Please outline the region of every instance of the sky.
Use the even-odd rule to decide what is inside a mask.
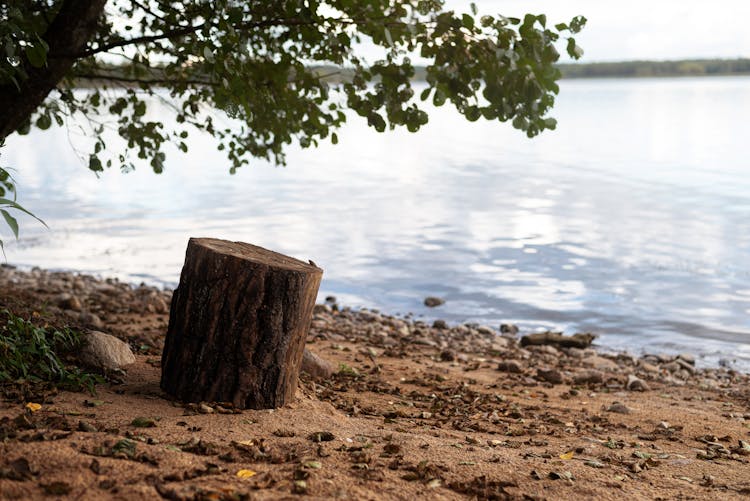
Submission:
[[[629,0],[625,1],[597,0],[474,0],[481,14],[500,14],[519,17],[525,13],[546,14],[552,23],[566,22],[575,15],[584,15],[588,20],[588,25],[576,39],[585,51],[583,62],[615,61],[643,59],[656,60],[705,58],[727,58],[750,57],[750,31],[747,24],[750,17],[750,0]],[[445,0],[448,7],[461,12],[469,12],[471,0]]]

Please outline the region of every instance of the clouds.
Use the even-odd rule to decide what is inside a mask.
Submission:
[[[743,0],[717,0],[711,3],[694,0],[635,0],[621,1],[598,0],[474,0],[481,13],[512,15],[521,15],[527,12],[547,14],[552,22],[566,21],[576,15],[585,15],[590,22],[578,38],[586,53],[583,62],[649,59],[726,58],[750,57],[750,31],[747,27],[747,21],[750,17],[750,2]],[[470,0],[446,0],[447,6],[460,11],[469,11]]]

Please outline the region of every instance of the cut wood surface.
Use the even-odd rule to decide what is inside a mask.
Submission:
[[[161,389],[182,401],[230,402],[240,408],[272,408],[284,405],[294,396],[307,333],[323,270],[313,265],[251,244],[206,238],[190,238],[179,284],[173,295],[168,329],[162,360]]]

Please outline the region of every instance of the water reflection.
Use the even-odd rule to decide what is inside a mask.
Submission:
[[[172,285],[178,278],[188,236],[208,236],[248,241],[319,263],[326,271],[321,294],[335,293],[345,302],[460,321],[517,322],[527,329],[554,328],[600,332],[606,346],[650,350],[694,350],[713,360],[728,356],[750,359],[750,269],[746,257],[749,251],[750,187],[742,131],[750,104],[750,78],[566,81],[556,111],[561,129],[530,142],[504,125],[464,123],[445,110],[436,110],[431,125],[418,135],[399,132],[377,135],[357,122],[340,133],[340,146],[289,152],[289,167],[279,169],[259,164],[229,177],[227,164],[210,141],[193,137],[189,156],[171,155],[164,175],[154,176],[145,165],[127,176],[111,170],[98,179],[86,171],[69,146],[70,138],[61,130],[10,140],[2,161],[18,167],[23,200],[51,224],[48,232],[25,220],[21,241],[7,246],[11,263],[71,269]],[[443,295],[449,302],[438,310],[426,310],[420,303],[425,295]]]

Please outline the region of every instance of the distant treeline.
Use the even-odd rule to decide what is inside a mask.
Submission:
[[[712,59],[704,60],[654,61],[634,61],[603,63],[573,64],[563,64],[558,66],[562,72],[564,78],[596,78],[619,77],[658,77],[701,76],[736,75],[750,74],[750,59],[734,59],[728,60]]]
[[[657,61],[636,61],[558,65],[564,78],[622,78],[700,76],[738,75],[750,75],[750,59],[734,59],[730,60],[712,59],[703,60]],[[97,80],[110,80],[126,87],[137,87],[139,80],[158,82],[168,79],[159,68],[151,68],[148,75],[137,78],[124,72],[121,66],[106,66],[98,69],[96,78],[82,76],[75,82],[78,87],[89,87]],[[333,83],[351,80],[353,73],[352,69],[332,66],[316,66],[311,69],[327,81]],[[413,80],[423,82],[426,78],[426,67],[416,65]],[[198,74],[191,74],[193,82],[200,82],[203,76]]]

